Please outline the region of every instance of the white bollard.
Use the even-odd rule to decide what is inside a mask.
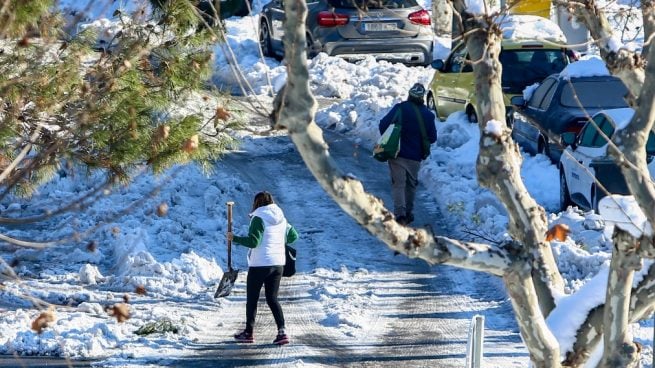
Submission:
[[[480,315],[476,315],[472,318],[469,330],[467,348],[467,355],[466,368],[481,368],[482,364],[483,354],[484,326],[484,316]]]

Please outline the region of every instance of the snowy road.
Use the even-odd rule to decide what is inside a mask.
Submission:
[[[207,323],[203,341],[198,341],[198,355],[187,359],[158,361],[158,364],[182,367],[222,366],[317,366],[414,367],[463,367],[466,357],[466,333],[471,316],[477,313],[485,314],[487,319],[486,367],[526,366],[527,357],[514,326],[510,307],[504,299],[500,281],[444,266],[429,267],[425,262],[394,255],[389,249],[358,226],[319,188],[287,137],[268,137],[257,143],[271,146],[267,153],[252,154],[247,151],[230,155],[223,160],[219,169],[248,183],[256,190],[268,190],[277,195],[277,200],[303,236],[297,245],[299,253],[297,277],[282,280],[281,299],[292,344],[281,348],[270,344],[274,337],[275,325],[267,306],[261,300],[255,333],[256,343],[252,345],[237,345],[230,336],[242,327],[245,316],[245,273],[241,273],[233,294],[220,302],[220,306]],[[326,133],[332,155],[344,172],[357,176],[371,192],[390,202],[387,167],[369,158],[370,153],[336,134]],[[439,215],[430,204],[429,196],[422,187],[416,212],[417,224],[430,223],[438,232]],[[252,193],[244,191],[243,198],[235,198],[235,226],[246,224]],[[236,260],[245,259],[245,250],[237,248]],[[339,266],[325,261],[336,259],[343,260]],[[321,256],[330,251],[331,257]],[[294,191],[280,192],[292,187]]]
[[[486,318],[485,367],[523,367],[527,365],[527,355],[518,336],[509,303],[505,300],[501,282],[483,275],[444,266],[429,266],[425,262],[396,255],[343,213],[318,185],[304,165],[288,137],[283,135],[244,139],[243,150],[229,154],[217,163],[217,172],[207,178],[187,171],[185,179],[168,186],[162,196],[173,205],[168,217],[155,219],[189,231],[189,239],[199,252],[206,245],[221,263],[225,253],[224,228],[219,220],[226,200],[235,200],[234,217],[235,232],[242,235],[246,230],[253,193],[262,190],[270,190],[302,236],[298,243],[298,275],[282,281],[281,298],[292,343],[280,348],[271,344],[275,331],[273,319],[264,301],[260,302],[255,345],[237,345],[231,335],[242,328],[245,317],[246,248],[236,247],[234,258],[236,267],[242,270],[232,295],[219,300],[212,300],[213,290],[189,291],[181,276],[150,278],[164,286],[152,285],[152,296],[134,296],[130,302],[134,317],[123,324],[110,323],[102,312],[63,314],[57,327],[63,336],[89,331],[82,349],[105,344],[104,360],[86,363],[104,367],[209,367],[260,366],[435,367],[461,367],[465,365],[467,332],[471,316],[482,313]],[[390,202],[388,171],[386,166],[370,158],[370,152],[338,134],[325,132],[332,156],[344,173],[358,177],[370,192]],[[417,225],[429,224],[437,232],[443,234],[449,230],[440,227],[442,216],[438,211],[431,193],[421,186],[415,211]],[[134,331],[146,321],[157,320],[164,316],[182,326],[181,334],[134,336]],[[165,258],[189,250],[183,241],[169,241],[156,248],[160,240],[150,243],[153,257]],[[143,218],[134,217],[122,227],[143,228],[153,233],[162,228],[147,215]],[[1,367],[44,362],[32,359],[17,362],[6,356],[0,359]],[[114,300],[122,294],[99,291],[87,298]],[[114,258],[107,255],[107,263],[101,263],[103,275],[115,273]],[[35,287],[54,289],[51,281],[34,279]],[[144,248],[129,237],[116,244]],[[74,281],[78,277],[59,270],[61,279]],[[20,314],[19,326],[28,325],[32,317]],[[66,322],[74,320],[72,316],[88,321],[67,327]],[[77,286],[70,286],[66,281],[61,287],[77,295]],[[24,332],[19,339],[40,339],[31,332]],[[49,297],[56,300],[69,296],[62,291]],[[188,221],[215,224],[197,228]],[[44,254],[41,259],[60,260]],[[5,323],[17,318],[7,314]],[[144,230],[134,231],[144,237]]]

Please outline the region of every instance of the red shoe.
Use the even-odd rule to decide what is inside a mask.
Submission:
[[[288,336],[284,333],[280,334],[279,333],[273,342],[273,344],[280,345],[282,345],[289,344],[290,340]]]
[[[252,332],[248,332],[244,330],[240,333],[234,335],[235,340],[240,343],[253,343],[254,341],[254,336]]]

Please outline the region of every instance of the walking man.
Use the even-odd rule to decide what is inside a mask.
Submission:
[[[426,91],[424,86],[416,82],[409,91],[407,101],[396,104],[381,120],[379,126],[380,135],[384,132],[390,124],[394,123],[394,118],[400,119],[402,123],[400,138],[400,149],[397,158],[388,160],[392,184],[392,193],[394,208],[394,215],[397,222],[403,225],[409,224],[414,220],[413,207],[416,190],[418,183],[418,175],[421,161],[429,156],[431,144],[436,142],[437,134],[434,120],[436,116],[425,106],[424,99]],[[395,116],[398,109],[400,109],[399,114]]]

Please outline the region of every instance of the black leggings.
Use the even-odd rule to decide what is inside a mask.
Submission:
[[[264,266],[262,267],[250,267],[247,276],[247,294],[246,317],[246,332],[253,332],[260,293],[262,286],[265,285],[265,293],[266,301],[273,314],[278,330],[285,327],[285,322],[283,312],[281,306],[278,301],[278,295],[279,287],[283,271],[283,266]]]

